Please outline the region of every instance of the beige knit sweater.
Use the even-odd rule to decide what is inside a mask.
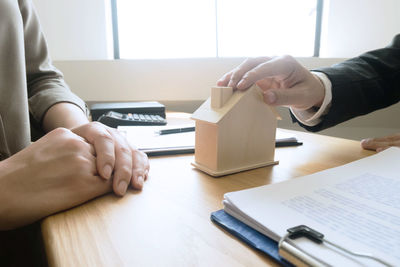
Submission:
[[[36,124],[40,126],[44,115],[51,106],[60,102],[70,102],[79,106],[86,113],[85,103],[70,91],[63,79],[62,73],[52,65],[45,40],[35,11],[32,4],[31,0],[0,0],[0,7],[0,160],[9,157],[27,146],[31,143],[31,124]]]

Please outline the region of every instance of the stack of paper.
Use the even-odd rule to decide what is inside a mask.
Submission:
[[[227,213],[263,234],[277,241],[287,233],[286,229],[299,225],[306,225],[324,234],[326,239],[351,251],[370,254],[389,263],[394,266],[400,266],[400,164],[400,148],[390,148],[380,153],[349,164],[285,182],[225,194],[224,209]],[[339,266],[384,266],[376,261],[350,256],[326,244],[319,245],[304,238],[295,239],[295,244],[308,253],[322,259],[330,265]]]
[[[181,133],[160,135],[158,131],[163,130],[177,128],[177,126],[165,126],[122,126],[118,127],[118,130],[124,132],[128,140],[140,150],[146,153],[150,156],[171,154],[194,153],[195,138],[194,131]],[[183,125],[179,125],[179,128],[194,127],[194,122],[192,123]]]
[[[128,140],[140,150],[146,153],[150,156],[156,155],[188,153],[194,153],[195,141],[195,132],[187,132],[181,133],[160,135],[158,131],[163,130],[176,128],[176,126],[165,125],[167,126],[119,126],[118,130],[125,133]],[[299,143],[294,135],[281,131],[278,128],[276,135],[276,146],[287,146],[300,145],[303,143]],[[179,128],[194,127],[194,122],[189,124],[179,125]]]

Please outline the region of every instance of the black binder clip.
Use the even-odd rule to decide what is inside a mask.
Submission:
[[[281,238],[278,244],[279,250],[280,255],[291,263],[297,266],[331,266],[331,265],[305,251],[292,242],[291,240],[301,237],[305,237],[314,242],[318,244],[326,243],[350,255],[357,257],[367,258],[378,262],[385,266],[393,266],[383,260],[366,253],[353,252],[343,247],[333,243],[325,239],[323,234],[307,226],[303,225],[298,226],[287,229],[287,234]]]

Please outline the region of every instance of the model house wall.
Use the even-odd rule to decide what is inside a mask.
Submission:
[[[235,91],[229,99],[225,99],[225,103],[219,107],[214,103],[220,103],[219,97],[224,95],[225,88],[214,87],[212,96],[202,104],[198,110],[193,113],[192,117],[196,122],[195,161],[193,165],[203,171],[214,176],[218,176],[246,170],[263,166],[274,164],[275,136],[277,121],[276,116],[270,107],[263,102],[262,92],[256,85],[245,91]],[[222,93],[214,93],[219,90]]]

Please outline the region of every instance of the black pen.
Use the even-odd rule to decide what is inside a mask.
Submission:
[[[195,127],[185,127],[183,128],[164,129],[157,132],[160,135],[170,134],[181,133],[195,131]]]
[[[303,145],[303,143],[301,142],[296,141],[293,141],[289,142],[277,142],[275,143],[275,147],[282,147],[297,146]]]

